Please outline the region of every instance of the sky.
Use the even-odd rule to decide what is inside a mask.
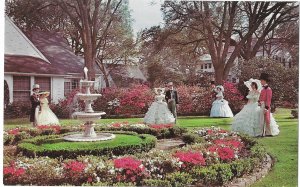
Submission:
[[[163,0],[128,0],[129,2],[129,9],[131,10],[131,14],[133,21],[132,25],[134,33],[135,34],[145,28],[149,28],[152,26],[163,24],[163,20],[161,11],[160,10],[161,6],[160,6],[163,2]]]

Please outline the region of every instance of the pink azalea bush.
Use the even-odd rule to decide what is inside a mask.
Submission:
[[[66,173],[65,173],[67,177],[77,177],[82,174],[86,166],[86,164],[78,161],[70,161],[68,162],[63,165]]]
[[[101,93],[103,96],[94,102],[94,109],[97,111],[105,111],[109,115],[123,115],[127,116],[134,115],[144,115],[147,111],[149,107],[154,100],[155,95],[153,90],[146,85],[134,85],[129,88],[105,88]],[[208,115],[210,112],[212,102],[211,93],[211,88],[207,87],[190,86],[182,85],[176,86],[179,97],[179,106],[177,111],[179,115]],[[228,100],[233,111],[239,111],[244,103],[242,100],[243,97],[233,83],[224,83],[225,93],[225,99]],[[116,99],[119,101],[119,105],[114,107],[109,107],[108,103]]]
[[[244,97],[240,92],[235,84],[228,82],[224,82],[223,87],[224,85],[224,95],[225,99],[229,102],[229,105],[232,111],[235,112],[239,112],[244,104],[246,103],[243,101]]]
[[[25,176],[26,171],[25,169],[21,167],[17,167],[15,163],[13,162],[8,166],[4,166],[3,171],[4,182],[14,184],[18,184],[14,182],[17,182],[24,174]]]
[[[156,129],[160,130],[159,129],[171,128],[174,127],[174,124],[153,124],[148,126],[151,128]]]
[[[141,161],[131,157],[123,157],[121,158],[115,159],[113,160],[114,166],[117,170],[116,179],[118,182],[135,182],[140,179],[145,177],[148,174],[145,172],[145,168]]]
[[[185,163],[181,166],[185,168],[186,167],[198,165],[206,165],[205,160],[202,153],[198,152],[189,151],[185,152],[183,151],[179,151],[177,152],[173,155],[179,159],[179,161]]]
[[[134,85],[129,88],[105,88],[102,92],[102,97],[98,99],[94,102],[94,109],[100,111],[104,111],[108,114],[115,115],[123,115],[127,116],[146,113],[147,110],[151,103],[153,102],[154,98],[154,92],[146,85],[140,84],[142,85],[136,84],[138,85]],[[110,102],[117,98],[119,101],[119,106],[115,106],[114,108],[110,108],[108,104]]]
[[[234,159],[235,157],[235,155],[234,150],[229,147],[225,147],[219,146],[213,145],[215,146],[209,146],[207,150],[212,153],[217,153],[217,157],[221,159],[222,161],[226,162]]]
[[[8,134],[12,135],[16,135],[20,133],[20,129],[18,128],[14,128],[16,129],[12,129],[8,131]]]
[[[48,129],[53,130],[54,130],[55,133],[58,134],[60,133],[61,127],[62,126],[56,125],[38,125],[37,128],[38,129],[41,131],[50,130]]]

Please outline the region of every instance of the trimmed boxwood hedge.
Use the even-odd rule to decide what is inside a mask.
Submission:
[[[96,126],[95,129],[97,131],[118,131],[135,132],[139,134],[149,134],[154,136],[158,139],[168,138],[172,138],[181,137],[182,135],[183,134],[187,132],[186,128],[177,127],[177,126],[170,128],[158,129],[148,128],[128,127],[124,127],[118,128],[110,127]],[[74,128],[73,130],[72,127],[68,126],[62,126],[59,132],[57,132],[53,129],[45,129],[42,131],[39,130],[34,128],[20,128],[20,133],[16,135],[8,134],[4,134],[4,144],[5,146],[10,145],[16,145],[21,141],[25,139],[31,138],[43,135],[65,134],[67,133],[74,132]]]
[[[156,139],[172,138],[181,137],[184,132],[185,134],[188,130],[185,128],[180,127],[176,126],[170,128],[156,129],[152,128],[148,128],[130,127],[131,126],[125,127],[118,127],[120,128],[101,126],[96,126],[95,129],[97,131],[131,131],[135,132],[139,134],[149,134],[154,136],[158,138]]]
[[[20,143],[17,147],[17,151],[23,153],[23,155],[30,157],[43,156],[47,156],[53,158],[59,157],[66,158],[75,158],[81,155],[94,155],[98,156],[103,155],[109,156],[116,155],[133,154],[139,152],[148,151],[155,147],[156,141],[157,140],[154,136],[146,134],[138,134],[134,132],[113,132],[117,137],[111,140],[95,142],[71,142],[63,140],[62,137],[68,134],[58,135],[38,136],[34,138],[25,140]]]

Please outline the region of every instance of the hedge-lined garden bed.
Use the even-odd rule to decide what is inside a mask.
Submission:
[[[96,131],[118,131],[135,132],[139,134],[149,134],[154,136],[158,139],[167,138],[175,138],[180,137],[188,131],[184,128],[179,127],[171,124],[153,125],[148,126],[143,124],[130,124],[126,122],[121,123],[116,123],[101,125],[96,125],[95,128]],[[43,135],[56,135],[68,133],[76,131],[83,131],[84,127],[82,126],[63,126],[53,125],[51,126],[39,126],[36,128],[32,128],[22,127],[9,130],[4,132],[4,145],[14,145],[18,144],[21,140]]]
[[[234,178],[239,177],[252,172],[254,168],[259,167],[266,154],[265,149],[256,142],[256,140],[223,130],[216,128],[207,128],[185,133],[182,137],[188,145],[182,148],[176,148],[169,151],[152,150],[148,152],[137,153],[120,156],[110,156],[112,155],[98,156],[88,155],[75,157],[71,159],[42,157],[30,158],[20,155],[17,159],[9,156],[4,157],[4,183],[8,185],[86,185],[104,186],[117,185],[121,186],[128,185],[165,186],[181,186],[192,185],[215,186],[227,184]],[[45,136],[39,136],[35,138],[22,141],[18,146],[23,147],[25,142],[29,142],[39,144],[49,137],[56,138],[62,135],[50,135]],[[156,138],[149,135],[137,135],[144,136],[152,140]],[[69,152],[77,152],[73,150]]]
[[[153,136],[145,134],[139,134],[132,132],[114,132],[116,137],[114,139],[110,140],[94,142],[71,142],[61,139],[65,134],[61,135],[57,135],[39,136],[31,139],[25,140],[18,145],[18,152],[22,152],[24,156],[34,157],[39,156],[47,156],[53,158],[59,157],[66,158],[75,158],[81,155],[93,155],[100,156],[104,155],[108,156],[117,155],[132,154],[150,150],[155,147],[156,142],[156,138]]]

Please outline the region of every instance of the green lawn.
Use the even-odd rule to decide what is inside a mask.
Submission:
[[[271,154],[273,156],[277,159],[272,171],[266,176],[266,177],[252,185],[254,187],[293,187],[297,186],[298,166],[298,119],[291,119],[290,109],[278,109],[275,115],[274,115],[279,125],[281,131],[279,136],[273,137],[259,138],[258,141],[264,145]],[[194,117],[182,117],[178,119],[178,126],[185,127],[190,129],[202,127],[216,126],[220,127],[224,129],[230,129],[231,119],[225,118]],[[29,119],[15,119],[13,120],[4,120],[5,125],[4,128],[7,129],[13,128],[17,126],[30,126]],[[120,122],[142,122],[142,118],[130,118],[126,119],[102,119],[96,122],[99,124],[103,123]],[[64,125],[80,124],[80,122],[76,120],[61,120],[61,124]]]

